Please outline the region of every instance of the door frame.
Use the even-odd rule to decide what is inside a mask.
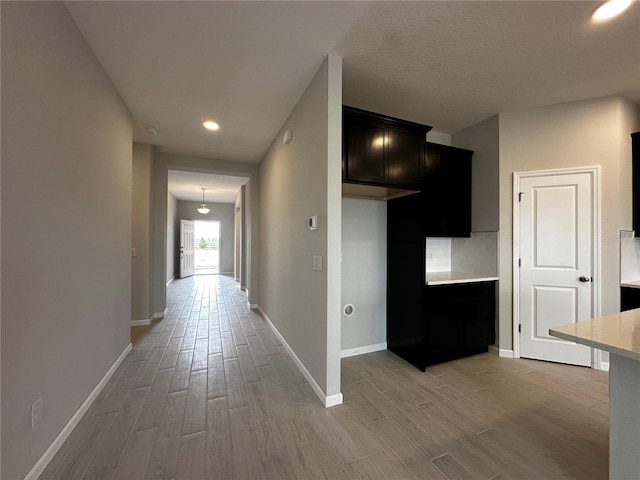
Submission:
[[[520,339],[518,328],[520,317],[520,288],[519,267],[520,237],[520,220],[519,197],[521,179],[535,177],[575,174],[590,174],[592,192],[593,226],[592,235],[593,255],[592,259],[593,283],[592,309],[593,317],[599,317],[601,313],[601,190],[601,165],[594,166],[515,172],[513,173],[512,208],[512,288],[513,310],[512,318],[513,334],[513,358],[520,358]],[[598,370],[603,370],[603,365],[601,351],[591,348],[591,367]]]
[[[222,218],[217,218],[215,219],[201,219],[193,220],[194,224],[194,275],[196,275],[195,270],[196,270],[195,255],[196,236],[195,235],[195,227],[197,223],[218,223],[218,250],[217,254],[218,258],[218,273],[214,274],[217,275],[222,274],[221,267],[221,257],[222,235]],[[234,216],[235,214],[235,208],[234,210]]]

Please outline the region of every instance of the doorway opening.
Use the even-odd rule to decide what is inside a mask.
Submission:
[[[194,275],[220,274],[220,221],[194,221]]]

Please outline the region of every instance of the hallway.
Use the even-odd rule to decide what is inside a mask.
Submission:
[[[248,308],[245,295],[231,278],[223,276],[199,276],[173,281],[168,290],[168,315],[150,327],[135,327],[134,348],[44,472],[40,479],[265,479],[365,478],[472,479],[543,478],[606,479],[608,460],[608,416],[607,373],[583,368],[525,360],[509,360],[485,354],[431,367],[424,374],[386,351],[342,360],[342,383],[345,405],[325,409],[264,320]]]

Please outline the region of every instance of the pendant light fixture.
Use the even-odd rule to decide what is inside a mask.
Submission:
[[[205,214],[209,213],[210,210],[205,203],[204,196],[204,191],[207,189],[203,187],[201,187],[202,191],[202,196],[203,198],[201,206],[197,209],[198,212],[202,214]]]

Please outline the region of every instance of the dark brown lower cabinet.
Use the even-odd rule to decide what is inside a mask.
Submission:
[[[479,282],[459,284],[431,286],[426,286],[426,305],[425,318],[427,335],[425,341],[426,345],[425,354],[425,366],[487,351],[489,346],[495,342],[495,282]]]
[[[416,309],[417,316],[405,310],[403,315],[388,315],[387,324],[387,348],[424,372],[427,366],[488,351],[488,346],[495,342],[495,295],[496,281],[446,285],[425,286],[423,291],[422,308]]]
[[[640,289],[629,287],[621,287],[621,311],[625,311],[633,309],[640,308]]]

